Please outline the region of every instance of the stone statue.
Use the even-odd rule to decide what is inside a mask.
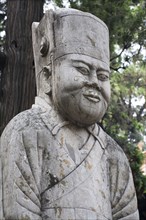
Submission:
[[[1,187],[1,204],[0,209],[1,219],[10,220],[105,220],[138,220],[137,201],[131,172],[128,161],[122,150],[112,138],[107,135],[97,123],[101,120],[106,111],[110,99],[109,66],[109,39],[107,26],[99,19],[91,14],[72,9],[59,9],[54,12],[50,11],[46,12],[40,23],[33,23],[33,43],[37,88],[37,95],[35,103],[32,108],[19,114],[10,121],[3,133],[1,139],[1,179],[0,183]]]

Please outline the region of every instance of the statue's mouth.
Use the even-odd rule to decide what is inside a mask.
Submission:
[[[101,99],[97,92],[98,91],[91,90],[89,90],[85,92],[84,91],[83,96],[90,101],[95,102],[95,103],[100,102]]]

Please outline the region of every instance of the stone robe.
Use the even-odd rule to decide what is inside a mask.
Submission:
[[[1,138],[1,180],[0,184],[1,188],[0,197],[1,195],[0,219],[51,220],[113,220],[138,220],[137,202],[130,168],[126,157],[121,148],[96,124],[86,128],[81,128],[71,124],[69,121],[64,121],[50,105],[40,98],[36,98],[36,103],[31,109],[23,112],[13,118],[6,128]]]

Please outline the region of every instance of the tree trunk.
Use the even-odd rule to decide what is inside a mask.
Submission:
[[[20,112],[31,107],[32,103],[34,103],[34,99],[36,91],[35,80],[34,66],[33,61],[32,42],[31,25],[33,21],[39,21],[43,15],[43,6],[44,0],[7,0],[7,13],[6,36],[6,47],[7,63],[1,78],[2,91],[0,105],[0,135],[6,125],[10,120],[13,117]]]

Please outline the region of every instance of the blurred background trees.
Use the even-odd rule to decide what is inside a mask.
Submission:
[[[32,44],[31,29],[31,25],[33,21],[40,21],[43,15],[43,8],[44,0],[12,0],[2,1],[0,7],[2,8],[2,12],[6,13],[6,21],[1,20],[1,27],[5,28],[4,24],[7,24],[5,29],[6,33],[5,39],[2,39],[6,42],[1,47],[1,51],[5,53],[1,54],[0,60],[2,60],[2,57],[5,56],[5,68],[1,68],[1,72],[0,105],[0,134],[4,128],[11,118],[20,112],[31,107],[32,103],[34,102],[35,92],[35,78],[33,60]]]
[[[52,7],[65,7],[67,6],[92,13],[103,20],[108,26],[110,35],[111,69],[111,82],[112,96],[110,105],[108,111],[104,117],[101,125],[120,145],[128,156],[132,170],[137,194],[139,199],[143,198],[146,187],[146,179],[141,170],[141,166],[143,162],[143,155],[141,150],[137,146],[141,140],[146,149],[146,1],[144,0],[67,0],[53,0],[55,1],[43,0],[3,0],[0,4],[0,32],[6,28],[6,35],[0,36],[0,69],[1,73],[0,86],[0,134],[10,119],[19,112],[31,107],[31,105],[34,101],[35,93],[35,81],[31,37],[31,22],[40,20],[43,14],[43,7],[46,8],[52,4]],[[141,217],[141,219],[146,219],[146,217]]]

